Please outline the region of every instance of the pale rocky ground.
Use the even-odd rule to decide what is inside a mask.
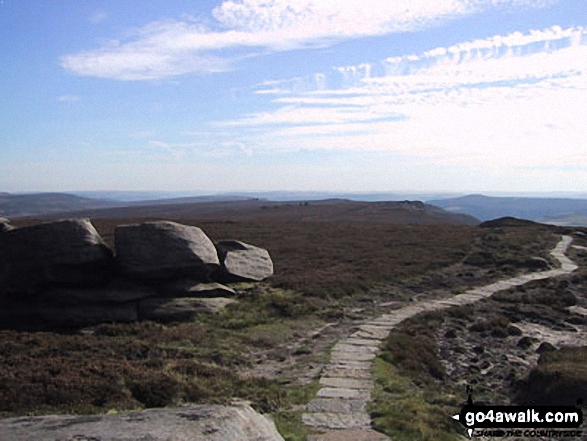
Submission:
[[[253,410],[248,404],[240,403],[233,406],[204,405],[179,408],[152,409],[144,411],[102,415],[58,415],[35,417],[21,417],[0,419],[0,441],[29,441],[33,440],[54,441],[246,441],[284,441],[272,422]]]

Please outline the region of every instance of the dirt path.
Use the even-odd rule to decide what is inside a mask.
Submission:
[[[560,268],[523,275],[469,290],[464,293],[444,299],[419,302],[374,318],[361,324],[356,332],[336,343],[332,349],[329,363],[323,371],[319,382],[321,387],[316,396],[307,406],[307,411],[302,417],[305,424],[315,428],[325,430],[326,434],[309,437],[310,441],[342,440],[347,439],[355,441],[368,440],[385,440],[389,438],[370,429],[371,421],[367,408],[374,385],[371,375],[372,364],[382,342],[396,326],[405,320],[421,312],[438,310],[454,306],[467,305],[488,297],[499,291],[522,285],[531,281],[560,276],[575,271],[578,267],[564,254],[572,241],[571,236],[562,236],[561,240],[551,252],[552,256],[560,262]]]

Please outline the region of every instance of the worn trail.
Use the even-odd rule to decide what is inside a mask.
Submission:
[[[367,405],[371,398],[371,391],[374,386],[371,376],[371,369],[380,345],[393,328],[405,320],[421,312],[438,310],[450,307],[470,304],[491,296],[495,293],[536,280],[545,279],[571,273],[579,267],[564,254],[572,241],[571,236],[563,236],[550,254],[560,262],[560,268],[522,275],[469,290],[464,293],[444,299],[418,302],[397,310],[391,311],[359,325],[358,330],[349,336],[337,342],[332,349],[330,362],[323,372],[319,382],[321,387],[316,396],[307,406],[307,411],[302,417],[305,424],[312,427],[332,431],[324,435],[319,435],[308,438],[313,440],[350,439],[354,441],[369,440],[386,440],[386,436],[370,430],[371,420],[367,410]]]

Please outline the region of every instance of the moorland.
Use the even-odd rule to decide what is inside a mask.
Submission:
[[[317,379],[333,344],[362,320],[422,299],[441,298],[517,274],[555,265],[548,253],[564,233],[574,235],[576,245],[587,247],[586,230],[512,221],[478,225],[474,219],[413,203],[355,203],[331,200],[321,203],[269,203],[256,200],[254,207],[239,211],[236,201],[220,209],[218,203],[190,205],[115,208],[69,213],[67,217],[88,216],[107,243],[112,244],[116,225],[162,218],[200,227],[214,240],[235,238],[267,249],[273,258],[275,275],[266,282],[233,284],[240,300],[216,315],[204,315],[187,324],[160,323],[104,324],[68,332],[32,332],[0,331],[0,410],[3,416],[46,413],[96,413],[193,403],[225,403],[236,397],[249,400],[258,411],[271,414],[286,440],[303,440],[312,432],[301,423],[301,413],[318,388]],[[586,379],[584,347],[587,278],[585,249],[571,248],[570,255],[581,267],[572,275],[525,285],[471,305],[415,316],[390,333],[375,366],[376,390],[371,412],[377,429],[397,439],[432,440],[461,438],[463,429],[449,419],[466,399],[465,384],[476,384],[476,398],[493,404],[515,401],[547,402],[564,399],[569,390],[582,394]],[[64,216],[57,214],[38,219],[14,220],[17,227]]]

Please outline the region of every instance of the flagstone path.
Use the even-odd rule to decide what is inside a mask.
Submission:
[[[563,235],[561,240],[550,253],[556,259],[560,262],[560,268],[523,275],[469,290],[464,293],[444,299],[419,302],[382,315],[359,325],[357,331],[336,343],[332,348],[330,362],[324,370],[319,381],[321,388],[314,399],[310,401],[302,418],[306,425],[316,428],[331,431],[322,435],[314,435],[307,439],[312,441],[345,440],[359,441],[366,440],[385,440],[390,438],[370,429],[371,421],[367,409],[374,383],[371,377],[371,368],[381,343],[389,334],[391,330],[403,321],[419,313],[470,304],[491,296],[495,293],[536,280],[545,279],[570,273],[579,268],[564,254],[572,241],[572,237]]]

